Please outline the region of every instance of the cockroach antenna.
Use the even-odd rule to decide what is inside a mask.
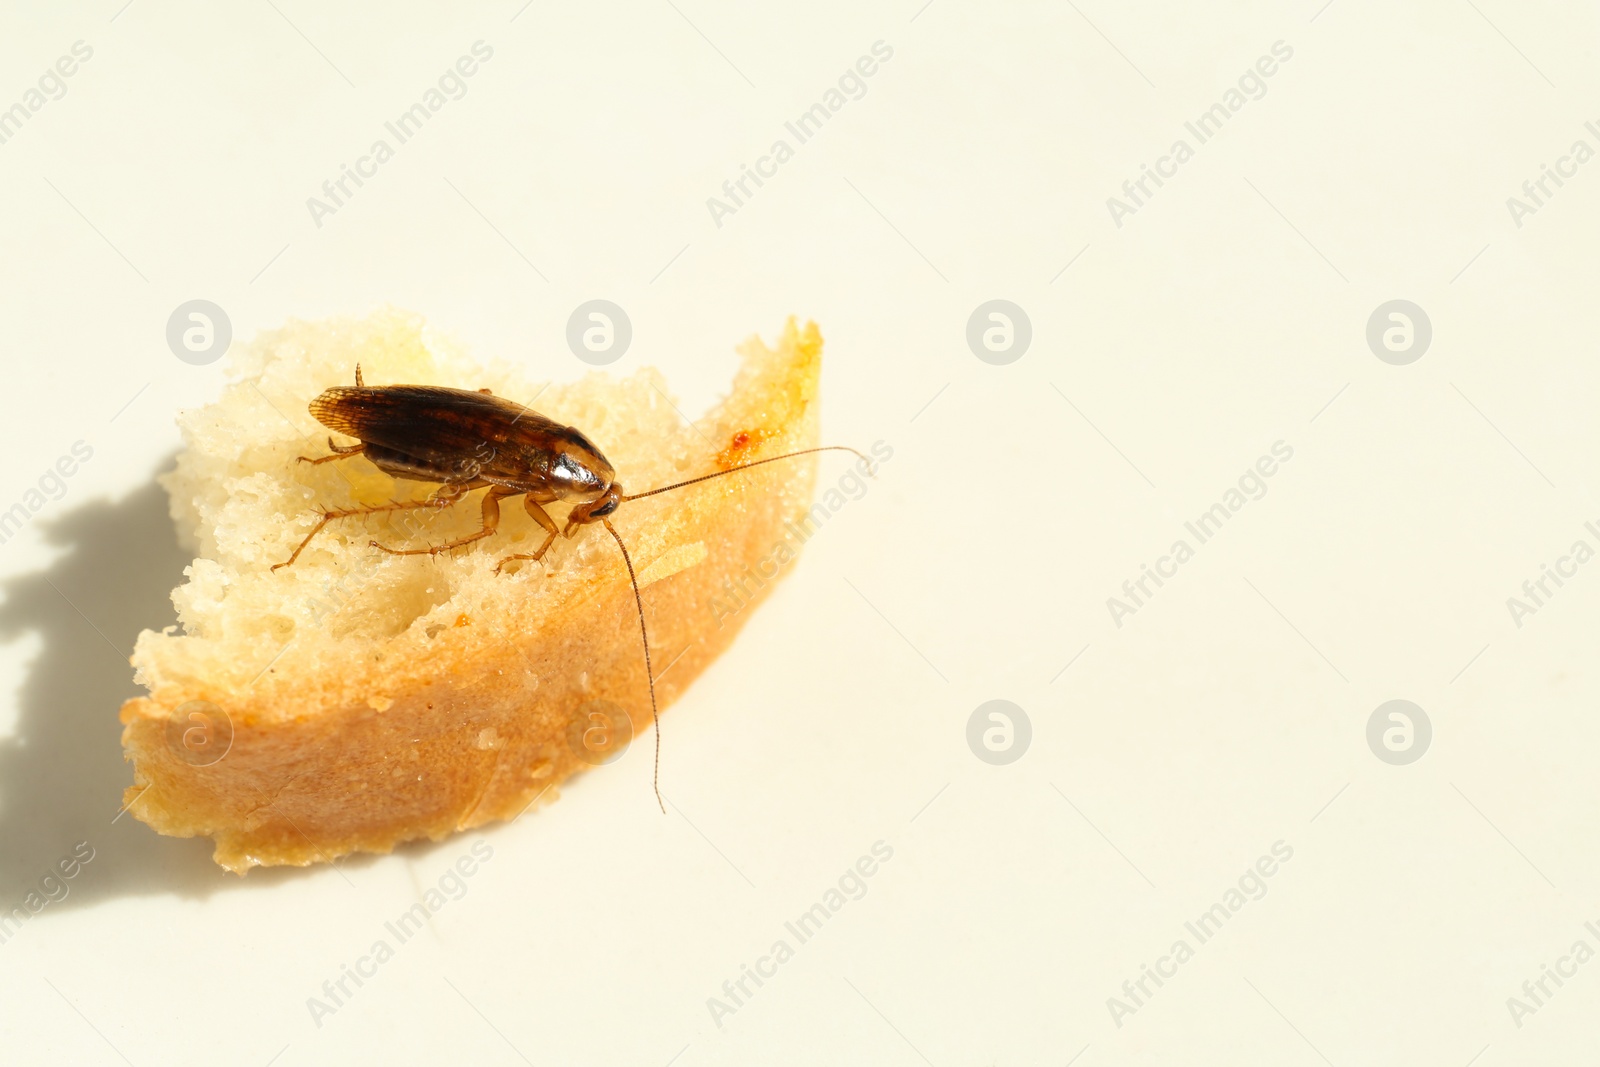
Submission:
[[[659,717],[647,631],[641,596],[630,554],[624,542],[607,518],[601,517],[600,521],[617,544],[625,562],[637,609],[644,652],[655,739],[653,786],[662,814],[666,813],[663,799],[659,789],[660,744]],[[849,451],[867,463],[870,474],[871,464],[865,455],[850,446],[821,446],[755,461],[633,495],[622,495],[621,502],[640,499],[735,473],[764,464],[830,450]]]
[[[700,476],[640,493],[622,496],[622,502],[641,499],[702,482],[729,475],[766,464],[824,451],[839,450],[851,452],[868,465],[868,474],[872,473],[871,462],[866,456],[856,449],[849,446],[821,446],[788,453],[739,465],[722,471]]]
[[[648,637],[640,592],[629,552],[621,537],[607,519],[601,518],[601,522],[618,545],[627,569],[638,615],[644,652],[655,739],[653,786],[662,813],[667,814],[659,788],[660,741],[659,720]]]

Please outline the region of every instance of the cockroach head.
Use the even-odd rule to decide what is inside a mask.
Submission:
[[[624,499],[621,485],[613,482],[600,497],[592,501],[576,504],[569,513],[565,534],[570,537],[578,526],[598,522],[615,512]]]

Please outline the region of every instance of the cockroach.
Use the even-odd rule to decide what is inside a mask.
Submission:
[[[501,499],[521,495],[527,512],[545,532],[544,540],[534,553],[508,555],[497,562],[496,573],[513,560],[541,561],[559,533],[570,539],[582,526],[600,522],[618,546],[630,578],[640,625],[655,734],[654,790],[663,814],[666,809],[659,790],[660,735],[658,710],[642,599],[628,548],[608,519],[620,505],[764,465],[823,451],[851,451],[872,469],[869,459],[849,446],[821,446],[761,459],[635,494],[625,494],[611,463],[585,434],[489,391],[414,385],[366,386],[357,364],[354,387],[329,387],[308,405],[310,414],[327,428],[359,442],[341,447],[328,437],[332,455],[297,460],[314,465],[362,456],[394,478],[439,485],[427,499],[320,512],[322,517],[289,558],[271,570],[292,565],[315,536],[332,521],[368,514],[453,505],[474,489],[488,488],[481,505],[480,530],[437,546],[401,550],[372,541],[368,544],[392,555],[437,555],[492,536],[498,527]],[[542,505],[559,501],[572,502],[564,527],[560,529]]]

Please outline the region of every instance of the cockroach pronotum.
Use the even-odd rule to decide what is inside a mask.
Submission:
[[[642,598],[628,549],[608,519],[620,505],[767,464],[828,450],[851,451],[871,469],[870,459],[850,446],[821,446],[761,459],[635,494],[624,494],[610,462],[583,433],[491,392],[419,385],[365,386],[357,364],[354,387],[330,387],[309,404],[310,414],[330,430],[357,439],[358,445],[340,446],[328,438],[333,454],[321,458],[299,457],[300,462],[319,464],[363,455],[382,471],[396,478],[440,485],[424,500],[324,511],[322,517],[289,558],[271,570],[291,565],[328,522],[355,516],[428,507],[443,508],[456,504],[467,493],[485,486],[480,530],[438,546],[400,550],[371,541],[370,545],[393,555],[436,555],[491,536],[497,529],[502,498],[522,495],[525,508],[547,535],[534,553],[508,555],[497,563],[496,573],[513,560],[541,561],[559,532],[570,538],[581,526],[600,522],[619,547],[630,579],[639,618],[655,734],[654,789],[663,814],[666,810],[659,791],[659,720]],[[560,529],[541,505],[559,501],[572,501],[564,529]]]

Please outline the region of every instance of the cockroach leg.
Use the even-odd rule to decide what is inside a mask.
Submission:
[[[314,458],[302,456],[297,458],[298,462],[316,465],[354,456],[363,453],[367,447],[363,442],[350,446],[340,446],[329,436],[328,443],[330,448],[335,454],[318,458]]]
[[[506,556],[497,563],[495,573],[500,574],[503,567],[511,561],[527,559],[542,563],[542,558],[558,534],[558,526],[531,495],[524,495],[525,509],[546,532],[545,540],[533,554],[515,554]]]
[[[288,560],[272,566],[271,571],[292,565],[303,551],[320,531],[332,521],[354,516],[427,507],[439,508],[447,506],[454,501],[429,500],[402,502],[348,509],[324,511],[320,520],[295,550]]]
[[[476,532],[435,547],[416,549],[393,549],[374,541],[369,542],[371,546],[393,555],[417,555],[426,554],[431,556],[460,547],[490,536],[496,531],[500,517],[499,500],[506,496],[515,495],[516,491],[505,487],[495,486],[485,494],[482,504],[482,527]]]

